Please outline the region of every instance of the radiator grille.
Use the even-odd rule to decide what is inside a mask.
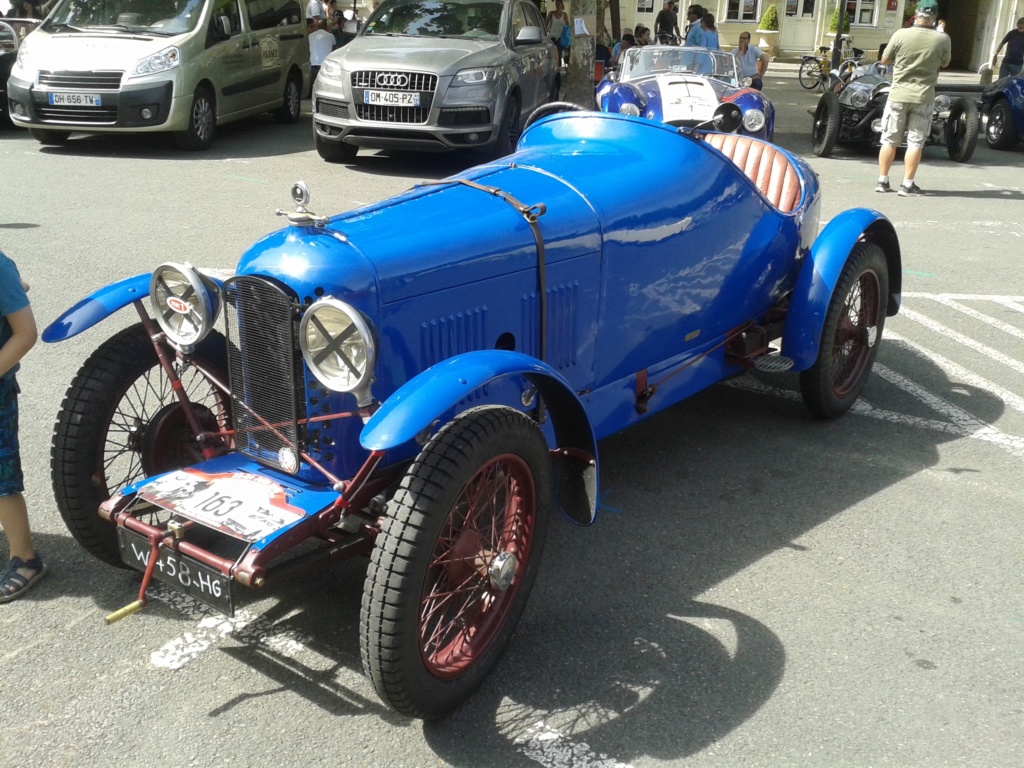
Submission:
[[[458,108],[442,109],[439,116],[438,125],[445,126],[478,125],[490,123],[490,111],[487,107],[474,108]]]
[[[433,98],[437,85],[437,76],[433,74],[399,71],[390,71],[364,70],[351,73],[351,82],[353,89],[355,115],[363,121],[411,124],[422,124],[427,122]],[[363,89],[386,91],[420,92],[420,107],[369,104],[363,103]]]
[[[437,76],[433,74],[393,71],[357,71],[352,73],[352,87],[357,88],[370,88],[378,90],[394,90],[407,91],[434,92],[437,84]]]
[[[265,464],[287,471],[278,460],[281,447],[289,446],[298,451],[303,449],[298,423],[302,376],[302,362],[297,343],[297,328],[292,297],[277,283],[268,279],[241,275],[226,282],[224,288],[226,329],[229,346],[229,372],[237,450]]]
[[[38,84],[50,90],[60,89],[94,91],[98,90],[119,91],[123,72],[119,71],[103,71],[99,72],[83,71],[39,71]]]
[[[419,124],[426,123],[429,115],[429,107],[399,107],[384,105],[355,104],[357,115],[359,119],[367,121],[412,124]]]
[[[46,121],[97,124],[116,124],[118,117],[118,109],[116,104],[109,107],[37,105],[37,112],[41,120]]]

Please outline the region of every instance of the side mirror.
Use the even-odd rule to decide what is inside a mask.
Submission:
[[[540,27],[534,26],[526,26],[521,29],[517,35],[515,41],[516,44],[539,44],[544,38],[544,32]]]
[[[742,112],[739,107],[731,103],[725,103],[716,108],[712,121],[716,130],[721,132],[730,133],[736,130],[742,124]]]
[[[354,35],[358,33],[359,29],[358,22],[354,20],[350,20],[345,22],[342,28],[343,33],[348,34]]]
[[[217,35],[220,39],[228,39],[231,35],[231,22],[229,17],[221,15],[216,17],[215,22],[215,27]]]

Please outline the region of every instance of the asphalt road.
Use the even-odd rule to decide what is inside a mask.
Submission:
[[[788,376],[749,378],[715,388],[601,445],[603,490],[599,521],[588,530],[555,521],[537,588],[508,654],[477,696],[445,722],[424,724],[385,711],[360,673],[357,629],[363,568],[357,562],[248,598],[232,621],[159,589],[147,610],[109,628],[102,616],[134,599],[140,577],[96,562],[70,540],[52,504],[48,468],[49,440],[62,393],[89,351],[131,318],[125,312],[68,342],[36,347],[22,369],[22,442],[33,525],[52,572],[27,598],[0,607],[0,765],[76,766],[301,765],[609,768],[623,766],[1018,766],[1024,764],[1024,595],[1021,480],[1024,463],[1024,231],[1023,150],[997,154],[982,143],[969,165],[951,163],[942,148],[928,149],[917,181],[931,196],[914,200],[874,193],[874,154],[840,149],[829,159],[808,158],[823,180],[822,223],[850,206],[874,206],[894,220],[904,252],[904,310],[888,323],[876,370],[856,411],[833,423],[815,422],[805,411]],[[159,138],[106,137],[43,150],[23,132],[0,133],[0,247],[21,265],[40,325],[98,287],[172,259],[228,269],[248,244],[284,223],[273,215],[296,178],[308,182],[318,214],[345,210],[462,169],[474,159],[364,153],[352,167],[327,166],[314,153],[308,116],[289,128],[261,118],[223,129],[210,152],[184,155]],[[778,143],[810,156],[808,109],[817,97],[796,85],[794,66],[770,69],[765,88],[779,110]]]

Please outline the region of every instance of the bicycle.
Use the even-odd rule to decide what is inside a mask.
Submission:
[[[809,90],[819,89],[823,91],[828,89],[834,80],[830,66],[832,49],[826,46],[820,46],[817,54],[803,55],[798,77],[801,86]],[[836,72],[839,80],[845,80],[861,62],[864,51],[860,49],[852,47],[852,37],[845,35],[841,38],[841,62]]]

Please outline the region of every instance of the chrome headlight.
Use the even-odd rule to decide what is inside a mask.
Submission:
[[[860,109],[866,108],[870,100],[870,96],[868,92],[861,89],[857,89],[852,92],[850,96],[850,101],[853,107]]]
[[[343,70],[340,64],[329,57],[322,62],[319,72],[319,77],[338,80],[342,77]]]
[[[215,281],[202,275],[191,266],[165,262],[154,271],[150,283],[150,301],[158,323],[168,338],[180,347],[187,348],[193,347],[211,331],[220,309],[220,289]]]
[[[462,70],[455,75],[452,86],[468,86],[488,84],[497,81],[499,74],[499,68],[495,67],[488,67],[484,68],[479,68]]]
[[[331,390],[355,393],[359,407],[371,404],[370,384],[375,363],[375,347],[369,325],[360,313],[349,305],[331,297],[324,297],[307,308],[300,325],[300,345],[304,360],[317,379]]]
[[[640,116],[641,112],[639,107],[635,104],[631,103],[624,103],[619,108],[618,113],[633,116]]]
[[[941,112],[949,110],[951,103],[950,98],[946,95],[943,94],[936,96],[934,103],[934,111]]]
[[[746,131],[753,133],[759,131],[764,127],[766,120],[764,112],[758,109],[753,109],[746,112],[743,117],[743,126]]]
[[[136,65],[131,76],[141,76],[154,74],[169,70],[180,65],[180,53],[177,47],[171,46],[159,52],[140,60]]]

